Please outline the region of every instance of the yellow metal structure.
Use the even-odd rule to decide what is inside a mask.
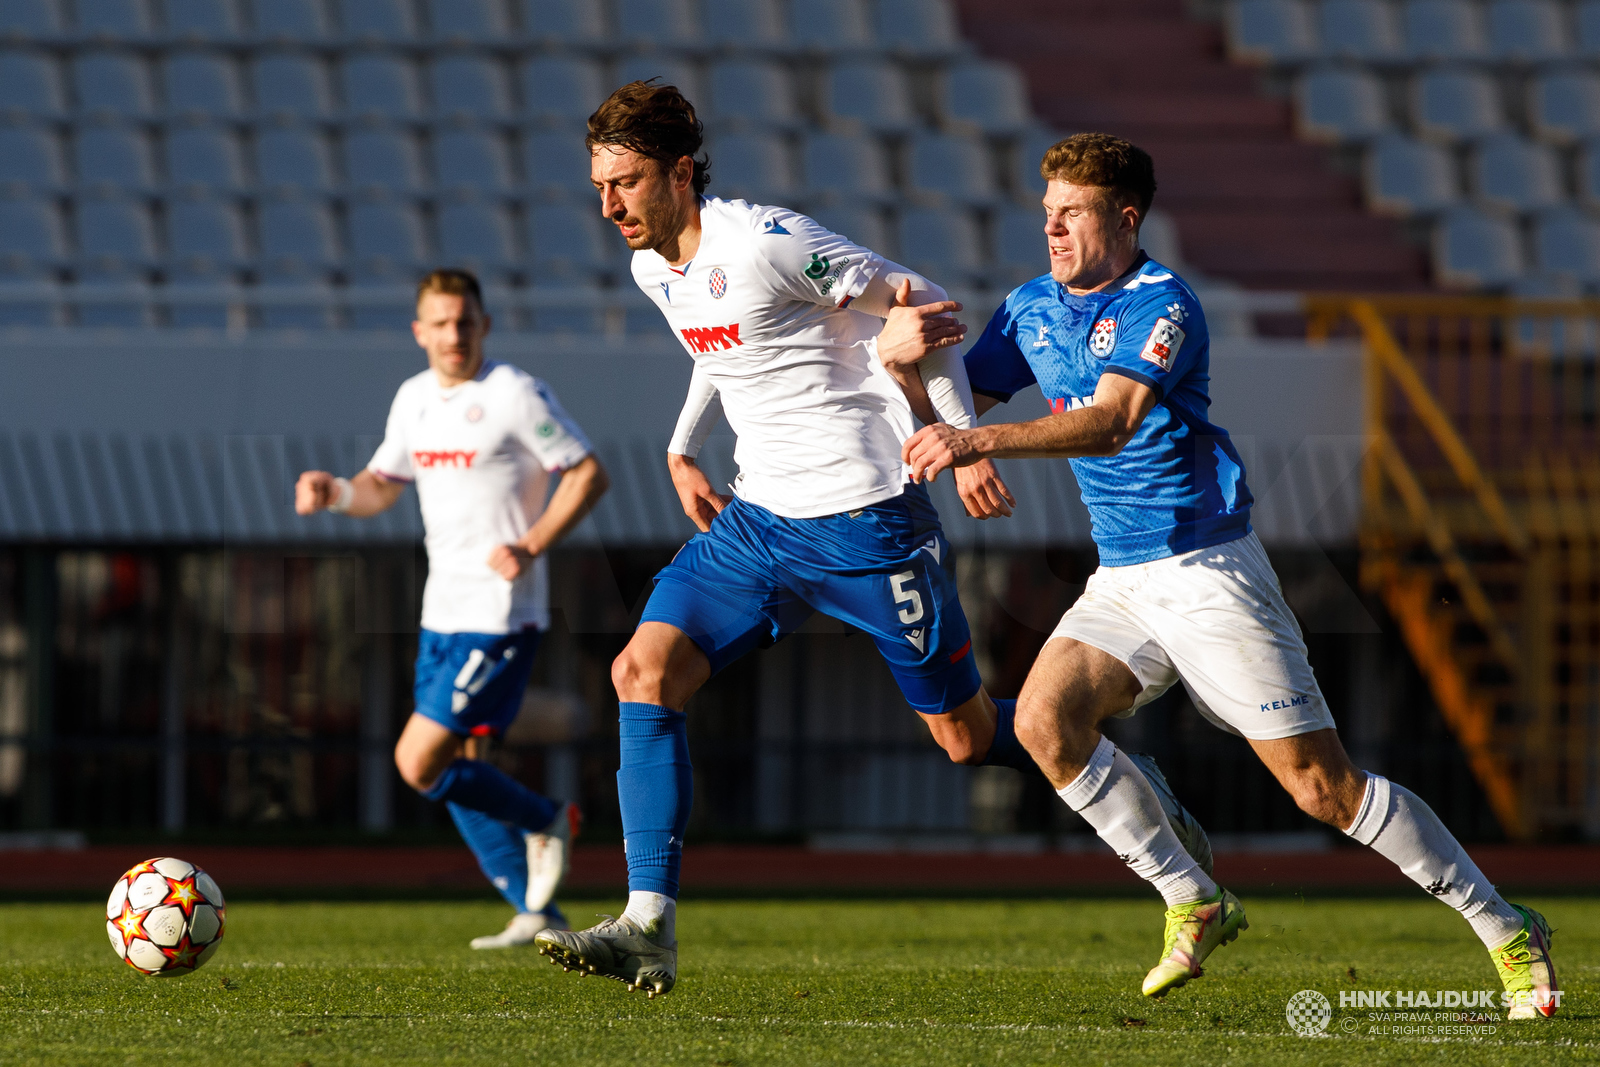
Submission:
[[[1362,583],[1387,606],[1508,836],[1520,840],[1600,834],[1600,438],[1597,355],[1600,350],[1600,301],[1529,301],[1487,298],[1403,297],[1314,297],[1307,302],[1312,338],[1357,327],[1365,344],[1366,447],[1363,471]]]

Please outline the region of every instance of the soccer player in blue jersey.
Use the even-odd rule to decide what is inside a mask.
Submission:
[[[1352,765],[1309,665],[1302,635],[1249,521],[1252,499],[1242,463],[1225,430],[1208,421],[1208,335],[1201,303],[1176,274],[1140,251],[1139,232],[1156,190],[1151,157],[1126,141],[1101,134],[1077,134],[1050,148],[1041,164],[1050,272],[1011,292],[965,360],[979,413],[1037,382],[1054,412],[1041,420],[966,428],[937,424],[920,429],[903,448],[914,479],[994,457],[1069,457],[1090,515],[1101,565],[1041,651],[1018,700],[1015,732],[1064,800],[1162,895],[1168,907],[1163,957],[1142,984],[1145,995],[1159,996],[1200,975],[1204,958],[1248,926],[1240,902],[1206,875],[1181,848],[1146,781],[1099,729],[1105,719],[1130,715],[1181,680],[1202,717],[1246,740],[1305,812],[1379,851],[1424,889],[1461,912],[1489,950],[1505,986],[1510,1018],[1548,1017],[1560,1000],[1549,952],[1550,928],[1536,910],[1505,902],[1428,806],[1404,787]]]

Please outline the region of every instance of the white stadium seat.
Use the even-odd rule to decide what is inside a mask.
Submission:
[[[1011,167],[1011,179],[1014,191],[1017,197],[1031,207],[1046,193],[1046,183],[1040,173],[1040,166],[1047,150],[1062,139],[1062,135],[1056,131],[1045,128],[1036,127],[1021,138],[1013,156]]]
[[[444,203],[439,209],[436,218],[440,254],[446,263],[486,274],[501,274],[516,268],[518,261],[511,223],[504,209],[496,205],[471,202]]]
[[[348,35],[360,38],[391,40],[410,37],[416,32],[409,4],[404,0],[337,0],[341,28]]]
[[[352,189],[377,189],[403,192],[418,191],[424,184],[421,162],[415,143],[409,134],[386,129],[368,129],[358,128],[347,131],[341,147],[345,182]]]
[[[510,29],[506,19],[506,10],[501,0],[427,0],[426,8],[432,38],[447,41],[453,40],[483,42],[503,40]]]
[[[498,62],[488,57],[448,54],[434,60],[428,69],[432,110],[435,115],[477,120],[502,118],[512,113],[510,90],[505,71]]]
[[[980,60],[974,60],[952,65],[946,70],[942,84],[941,110],[944,118],[956,129],[989,134],[1014,135],[1028,128],[1032,120],[1026,85],[1017,69],[1011,64]]]
[[[991,157],[987,145],[977,138],[950,134],[919,134],[910,139],[907,148],[910,190],[917,196],[934,200],[979,205],[991,203],[997,194]]]
[[[1345,143],[1366,141],[1388,130],[1391,125],[1386,92],[1382,81],[1369,70],[1334,67],[1310,70],[1300,77],[1295,86],[1297,128],[1303,138],[1331,143]]]
[[[154,183],[154,168],[149,142],[145,135],[135,128],[96,125],[77,128],[73,137],[73,153],[77,182],[82,187],[103,189],[109,191],[147,188]]]
[[[46,129],[13,126],[0,128],[0,187],[12,193],[29,188],[48,189],[62,184],[64,176],[60,150],[53,132]]]
[[[322,36],[327,30],[322,4],[315,0],[272,0],[266,3],[252,4],[253,27],[257,33],[270,39],[307,40]]]
[[[693,101],[700,99],[698,75],[693,66],[683,59],[671,56],[642,54],[627,57],[616,64],[614,81],[617,86],[635,81],[648,81],[653,78],[659,79],[660,84],[676,86],[684,96]]]
[[[327,208],[318,202],[295,199],[268,198],[258,206],[258,233],[263,276],[269,280],[282,282],[303,280],[328,269],[340,259],[334,222]]]
[[[618,35],[621,41],[634,46],[677,48],[692,46],[699,43],[702,37],[699,24],[689,0],[615,0]]]
[[[1600,220],[1571,206],[1564,206],[1541,212],[1534,221],[1534,267],[1542,273],[1570,277],[1585,285],[1600,285]]]
[[[194,39],[210,39],[231,37],[240,31],[237,6],[224,0],[163,0],[165,27],[174,35]],[[266,7],[295,6],[285,0],[273,0]]]
[[[407,204],[379,200],[354,202],[348,209],[349,257],[348,264],[352,277],[363,280],[409,279],[428,257],[423,227],[416,210]]]
[[[824,207],[808,214],[817,223],[830,231],[841,235],[859,245],[888,256],[890,247],[890,234],[881,211],[870,207],[855,205]]]
[[[74,102],[78,110],[85,113],[134,117],[147,117],[152,112],[152,96],[145,62],[134,53],[96,50],[80,53],[71,62]]]
[[[165,110],[169,115],[188,116],[233,116],[240,110],[241,100],[238,72],[232,59],[222,54],[184,50],[165,54],[160,66]]]
[[[537,281],[570,284],[588,283],[614,265],[614,243],[608,244],[602,226],[607,226],[592,207],[569,205],[539,205],[526,212],[526,247],[531,251],[532,275]]]
[[[1433,257],[1435,273],[1440,282],[1448,287],[1473,288],[1505,286],[1516,280],[1524,271],[1525,266],[1520,237],[1514,224],[1503,218],[1487,215],[1471,208],[1456,208],[1444,215],[1435,225],[1433,240]]]
[[[231,190],[245,185],[240,148],[234,134],[227,129],[202,126],[169,128],[164,141],[165,178],[172,187],[181,189],[196,188]]]
[[[704,31],[707,42],[713,46],[746,49],[779,49],[787,42],[787,26],[776,0],[703,0]]]
[[[77,199],[75,206],[75,228],[78,257],[83,269],[103,275],[126,273],[149,265],[156,257],[156,246],[149,210],[141,203],[116,197]]]
[[[806,138],[803,149],[803,169],[808,196],[820,196],[883,198],[890,193],[889,167],[881,143],[875,138],[860,135],[818,134]]]
[[[607,34],[603,6],[591,0],[520,0],[522,27],[526,34],[538,41],[554,44],[591,44],[600,42]]]
[[[1449,68],[1424,72],[1413,79],[1412,100],[1414,122],[1419,133],[1430,140],[1449,142],[1472,139],[1499,131],[1505,127],[1505,117],[1498,86],[1491,76],[1473,71]]]
[[[506,147],[498,134],[478,129],[462,128],[436,130],[432,138],[431,153],[436,184],[441,190],[499,193],[511,187],[510,163]]]
[[[979,231],[968,211],[913,207],[901,211],[898,229],[898,257],[903,264],[946,287],[974,284],[984,265]]]
[[[1401,17],[1406,55],[1418,59],[1474,59],[1485,55],[1487,50],[1480,7],[1469,0],[1406,0],[1402,7]]]
[[[165,216],[168,271],[175,277],[194,280],[213,279],[242,265],[247,258],[244,228],[237,209],[231,204],[219,200],[182,198],[167,201]]]
[[[527,186],[536,194],[548,197],[563,196],[582,198],[596,195],[590,180],[590,157],[581,139],[570,132],[534,132],[524,138],[522,144],[523,171]]]
[[[1310,6],[1301,0],[1232,0],[1225,9],[1225,25],[1230,56],[1239,61],[1258,63],[1296,63],[1315,54],[1316,46],[1314,22]]]
[[[1402,40],[1394,7],[1386,0],[1322,0],[1318,9],[1319,51],[1324,57],[1369,61],[1393,59],[1402,53]]]
[[[257,55],[251,65],[250,74],[254,108],[260,115],[312,119],[326,116],[331,110],[326,68],[310,53],[283,51],[270,51]]]
[[[794,88],[789,72],[777,63],[736,59],[716,63],[710,69],[708,80],[710,90],[703,113],[716,127],[745,126],[759,130],[768,129],[789,130],[798,128],[804,123],[796,107]]]
[[[871,60],[855,60],[841,63],[832,68],[825,79],[822,109],[829,122],[843,130],[860,129],[883,133],[903,133],[917,125],[905,72],[895,63]]]
[[[1566,55],[1570,48],[1561,8],[1551,0],[1493,0],[1487,8],[1487,34],[1491,53],[1502,60],[1541,61]]]
[[[599,65],[590,60],[571,58],[539,57],[525,63],[520,74],[524,114],[536,122],[582,125],[608,94]]]
[[[402,119],[414,117],[421,111],[415,69],[412,63],[398,55],[386,52],[358,52],[346,57],[340,65],[340,83],[345,111],[351,115]]]
[[[1453,160],[1445,150],[1435,145],[1418,142],[1398,134],[1387,134],[1378,138],[1369,149],[1364,160],[1364,185],[1368,206],[1373,210],[1385,214],[1403,216],[1432,214],[1455,205],[1461,198]]]
[[[735,133],[718,137],[708,147],[711,163],[712,189],[715,195],[732,199],[744,199],[754,203],[786,203],[794,194],[794,170],[783,142],[774,135],[761,133]]]
[[[1473,199],[1483,206],[1524,213],[1555,206],[1565,201],[1559,161],[1548,147],[1532,143],[1516,134],[1506,133],[1487,137],[1474,146],[1470,170]]]
[[[875,6],[874,28],[881,47],[893,53],[910,57],[951,56],[961,52],[962,41],[954,10],[949,0],[878,0]]]
[[[297,189],[320,191],[332,188],[335,183],[330,151],[324,137],[317,130],[295,127],[265,128],[258,132],[254,153],[258,183],[268,189]]]
[[[0,109],[12,114],[42,117],[57,117],[64,111],[63,81],[58,63],[48,55],[38,52],[6,49],[0,51]]]
[[[74,15],[73,28],[82,36],[114,38],[137,37],[148,33],[151,28],[146,7],[140,0],[74,0],[72,7]]]
[[[873,38],[864,0],[806,0],[789,6],[790,39],[793,46],[806,51],[826,53],[860,51],[872,48]]]
[[[1528,113],[1533,132],[1542,139],[1556,144],[1567,144],[1600,134],[1600,75],[1582,70],[1568,69],[1550,72],[1535,78],[1529,86]]]
[[[0,6],[0,35],[13,36],[24,39],[58,33],[62,28],[60,10],[54,0],[9,0]]]

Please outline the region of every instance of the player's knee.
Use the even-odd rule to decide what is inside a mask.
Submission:
[[[1338,794],[1326,777],[1313,773],[1299,775],[1289,786],[1289,790],[1298,807],[1306,814],[1324,823],[1341,826],[1350,820],[1341,820],[1343,806]]]
[[[1037,759],[1043,754],[1053,752],[1060,747],[1060,729],[1048,713],[1048,709],[1023,698],[1018,700],[1014,721],[1014,730],[1020,744]]]
[[[433,787],[437,781],[442,769],[437,765],[438,761],[429,758],[427,753],[420,752],[403,745],[397,745],[394,754],[395,765],[403,781],[414,790],[424,793]]]
[[[667,683],[667,665],[663,659],[640,651],[631,644],[613,660],[611,674],[612,682],[621,701],[663,704],[664,689]]]

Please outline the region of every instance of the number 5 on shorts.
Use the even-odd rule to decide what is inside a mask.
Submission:
[[[908,607],[901,608],[898,614],[900,621],[905,624],[915,623],[923,617],[924,609],[920,593],[913,589],[905,588],[905,584],[914,580],[915,573],[909,570],[891,576],[890,580],[895,602],[899,604],[909,603]]]

